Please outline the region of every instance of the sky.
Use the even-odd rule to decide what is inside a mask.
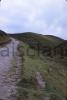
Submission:
[[[16,33],[20,32],[18,33],[25,32],[33,32],[42,34],[46,35],[50,34],[48,35],[54,35],[60,37],[64,39],[67,39],[67,1],[65,0],[2,0],[0,4],[0,30],[2,30],[9,33]]]

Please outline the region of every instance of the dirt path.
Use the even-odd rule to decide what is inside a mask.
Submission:
[[[17,49],[17,48],[19,44],[19,42],[13,39],[11,39],[13,40],[4,47],[0,48],[0,99],[7,100],[17,100],[16,97],[17,92],[16,89],[17,89],[16,84],[19,80],[20,76],[21,68],[21,58],[19,57],[19,53]]]

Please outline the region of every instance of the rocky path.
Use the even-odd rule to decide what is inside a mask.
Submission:
[[[1,47],[0,50],[0,99],[7,100],[17,100],[17,94],[16,96],[17,93],[16,88],[17,90],[16,84],[20,79],[21,65],[22,61],[21,63],[21,58],[19,57],[19,53],[17,49],[18,45],[19,45],[19,41],[17,41],[13,39],[11,39],[13,40],[4,47]]]

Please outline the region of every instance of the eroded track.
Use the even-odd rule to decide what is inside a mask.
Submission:
[[[13,40],[4,47],[1,47],[0,50],[0,99],[7,100],[17,100],[17,88],[16,84],[20,79],[21,65],[21,58],[19,56],[19,51],[17,50],[19,43],[19,41],[17,41],[13,39],[11,39]]]

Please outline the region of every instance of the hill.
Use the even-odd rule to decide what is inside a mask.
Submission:
[[[43,46],[45,45],[48,46],[46,45],[51,46],[53,46],[51,47],[58,45],[64,41],[64,40],[55,36],[47,35],[43,35],[35,33],[29,32],[24,32],[26,33],[21,33],[13,34],[9,35],[16,38],[27,43],[31,45],[33,45],[33,43],[40,43],[42,47]]]
[[[25,100],[26,100],[26,96],[28,100],[28,95],[30,99],[31,97],[31,100],[43,100],[43,98],[41,97],[45,96],[49,98],[51,99],[49,100],[61,100],[65,99],[66,100],[67,98],[67,81],[66,83],[67,77],[67,57],[66,53],[67,49],[66,50],[67,46],[67,41],[64,40],[55,36],[47,35],[43,35],[35,33],[25,32],[27,33],[15,34],[11,34],[10,36],[19,40],[23,42],[23,46],[21,43],[19,47],[21,53],[22,61],[25,61],[21,64],[25,66],[22,69],[21,77],[21,81],[17,84],[22,88],[18,90],[20,92],[18,92],[20,96],[19,97],[20,100],[22,100],[23,97],[24,99]],[[46,87],[45,89],[40,91],[35,88],[36,87],[35,85],[36,81],[35,83],[35,77],[37,72],[40,72],[43,78],[43,79],[46,83]],[[45,48],[48,56],[49,54],[49,57],[48,58],[45,54],[44,56],[44,52]],[[52,53],[56,53],[57,51],[57,55],[56,56]],[[59,58],[59,54],[61,54],[60,56]],[[23,53],[24,50],[24,55]],[[62,55],[63,54],[65,55]],[[52,55],[54,56],[51,56]]]
[[[7,43],[9,40],[10,42],[10,39],[8,35],[6,34],[8,33],[3,32],[5,31],[0,30],[0,45]]]
[[[50,59],[57,61],[55,62],[59,62],[65,65],[67,65],[67,41],[55,36],[49,35],[44,35],[30,32],[26,32],[24,33],[10,34],[10,36],[24,42],[25,43],[29,45],[32,49],[36,49],[39,55],[40,54],[41,54],[45,57],[46,56],[52,58]]]
[[[49,35],[43,35],[35,33],[27,32],[26,33],[10,34],[7,35],[5,32],[1,31],[0,32],[1,43],[4,43],[12,37],[19,40],[20,42],[20,43],[17,48],[20,53],[19,55],[21,58],[21,62],[20,64],[21,68],[20,79],[17,84],[18,88],[17,87],[18,100],[50,100],[67,100],[67,41],[64,40],[55,36]],[[45,87],[43,88],[39,87],[39,86],[36,79],[37,75],[37,73],[40,73],[39,78],[41,79],[40,74],[42,77],[42,79],[45,83]],[[18,66],[13,66],[13,68],[17,67]],[[12,60],[13,62],[11,63],[14,63],[14,60]],[[42,83],[41,81],[39,82]],[[60,54],[60,58],[59,56]]]
[[[25,33],[21,33],[13,34],[9,35],[11,36],[26,43],[32,48],[38,50],[38,52],[42,53],[43,55],[54,56],[55,56],[54,53],[56,47],[57,49],[58,45],[60,49],[60,45],[65,43],[66,42],[62,39],[58,37],[50,35],[43,35],[35,33],[27,32]],[[47,54],[46,55],[46,53],[47,53]]]
[[[20,55],[22,58],[23,63],[21,64],[23,65],[21,75],[21,79],[18,84],[19,87],[21,87],[18,91],[19,95],[19,99],[22,100],[23,97],[24,99],[25,100],[26,100],[27,97],[27,100],[29,100],[30,97],[31,99],[32,100],[43,100],[43,97],[46,97],[51,98],[47,100],[62,100],[64,99],[66,100],[67,92],[67,87],[66,83],[67,85],[66,79],[67,81],[67,67],[59,61],[61,59],[58,59],[58,63],[53,57],[53,59],[49,59],[40,54],[39,56],[38,53],[35,49],[35,53],[34,54],[34,49],[31,49],[30,46],[25,43],[21,43],[19,47],[19,50],[21,54]],[[38,90],[38,84],[36,82],[36,73],[39,72],[40,72],[46,84],[44,85],[47,86],[43,89]],[[23,52],[24,50],[24,54]],[[48,99],[44,99],[46,100]]]

